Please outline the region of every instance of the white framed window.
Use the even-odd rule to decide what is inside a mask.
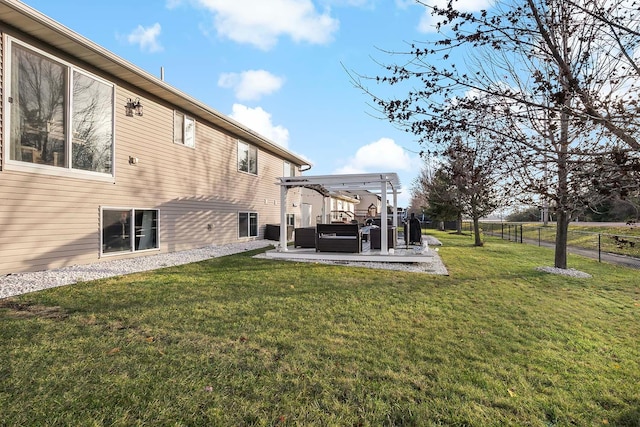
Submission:
[[[283,166],[283,177],[292,177],[296,176],[295,173],[296,168],[295,165],[287,161],[284,161]]]
[[[258,167],[257,162],[258,152],[257,147],[241,141],[238,141],[238,170],[241,171],[256,175],[258,174]]]
[[[258,212],[238,212],[238,238],[249,237],[258,237]]]
[[[286,214],[286,225],[295,227],[295,214]]]
[[[159,211],[154,209],[118,208],[104,207],[101,210],[101,255],[118,254],[126,252],[135,252],[159,249]]]
[[[195,148],[195,119],[184,114],[178,111],[174,111],[174,143],[183,145],[191,148]]]
[[[24,170],[63,174],[67,171],[89,173],[96,177],[113,177],[114,142],[114,85],[54,56],[11,37],[7,37],[7,56],[9,63],[7,74],[8,89],[5,98],[8,121],[6,139],[9,153],[7,163],[11,167]]]

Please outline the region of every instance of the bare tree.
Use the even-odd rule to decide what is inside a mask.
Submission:
[[[640,43],[637,9],[630,0],[590,0],[587,7],[563,0],[507,0],[496,2],[491,13],[485,11],[475,14],[455,10],[455,1],[450,0],[445,8],[432,7],[432,13],[440,18],[441,38],[427,45],[412,45],[410,66],[390,67],[393,72],[390,83],[398,82],[416,75],[429,82],[421,92],[421,96],[438,94],[447,96],[460,89],[473,90],[503,99],[509,102],[542,110],[553,109],[556,114],[565,114],[573,119],[589,121],[601,127],[634,150],[640,150],[638,135],[639,80],[633,55]],[[439,58],[449,59],[451,55],[470,47],[475,52],[483,49],[495,67],[466,71],[455,64],[437,66],[433,61]],[[522,76],[541,97],[531,98],[528,92],[513,91],[509,81],[499,74],[504,71]],[[535,73],[530,65],[536,63],[544,70],[555,69],[553,74]],[[555,103],[547,104],[546,99],[553,99]],[[569,98],[573,98],[573,103],[564,103]]]
[[[365,86],[363,76],[354,79],[355,83],[373,97],[382,116],[417,136],[424,146],[447,146],[453,138],[465,133],[472,135],[480,133],[490,135],[507,155],[503,167],[512,177],[513,184],[525,193],[535,193],[554,201],[557,211],[556,267],[566,268],[566,247],[568,224],[575,212],[586,203],[589,187],[579,176],[599,159],[619,150],[639,150],[638,139],[638,78],[625,53],[633,50],[635,39],[624,39],[606,32],[612,26],[564,0],[514,1],[498,2],[492,11],[474,14],[457,11],[452,1],[444,8],[433,8],[433,13],[440,18],[441,37],[432,43],[413,44],[406,54],[388,52],[405,58],[401,64],[385,65],[388,74],[374,78],[377,82],[398,86],[413,84],[403,99],[381,99]],[[465,67],[450,60],[454,53],[465,53]],[[631,29],[639,24],[625,21]],[[479,113],[488,120],[477,120]]]

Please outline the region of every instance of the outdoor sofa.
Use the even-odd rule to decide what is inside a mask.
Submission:
[[[362,242],[359,224],[317,224],[316,229],[316,239],[315,246],[317,252],[344,252],[357,253],[361,252]]]

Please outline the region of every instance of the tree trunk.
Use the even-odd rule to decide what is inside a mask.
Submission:
[[[483,243],[481,239],[479,222],[479,218],[475,215],[473,218],[473,224],[475,239],[474,245],[477,246],[483,246]]]
[[[462,234],[462,213],[458,213],[458,215],[456,223],[456,234]]]
[[[560,135],[558,151],[557,167],[558,178],[557,201],[556,232],[555,257],[554,267],[563,269],[567,269],[567,248],[568,226],[569,221],[568,212],[568,198],[569,194],[568,177],[569,170],[568,165],[569,127],[569,116],[568,112],[571,103],[570,88],[567,74],[561,71],[561,78],[560,80],[565,96],[560,116]],[[565,26],[567,20],[566,9],[562,9],[562,45],[564,58],[568,57],[568,31]]]
[[[556,224],[555,259],[554,265],[556,268],[567,269],[567,244],[569,217],[567,209],[568,183],[568,174],[566,144],[562,144],[558,157],[558,180]],[[565,128],[565,123],[561,123],[561,127]]]
[[[556,268],[567,269],[567,246],[568,230],[569,220],[567,212],[563,209],[557,212],[556,236],[555,255],[555,260],[554,265]]]

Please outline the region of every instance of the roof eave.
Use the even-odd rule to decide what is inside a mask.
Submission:
[[[310,162],[302,157],[293,153],[234,120],[175,88],[151,74],[134,65],[27,5],[15,0],[0,0],[0,20],[15,28],[56,48],[114,76],[193,115],[200,117],[248,142],[255,144],[300,166],[313,166]]]

